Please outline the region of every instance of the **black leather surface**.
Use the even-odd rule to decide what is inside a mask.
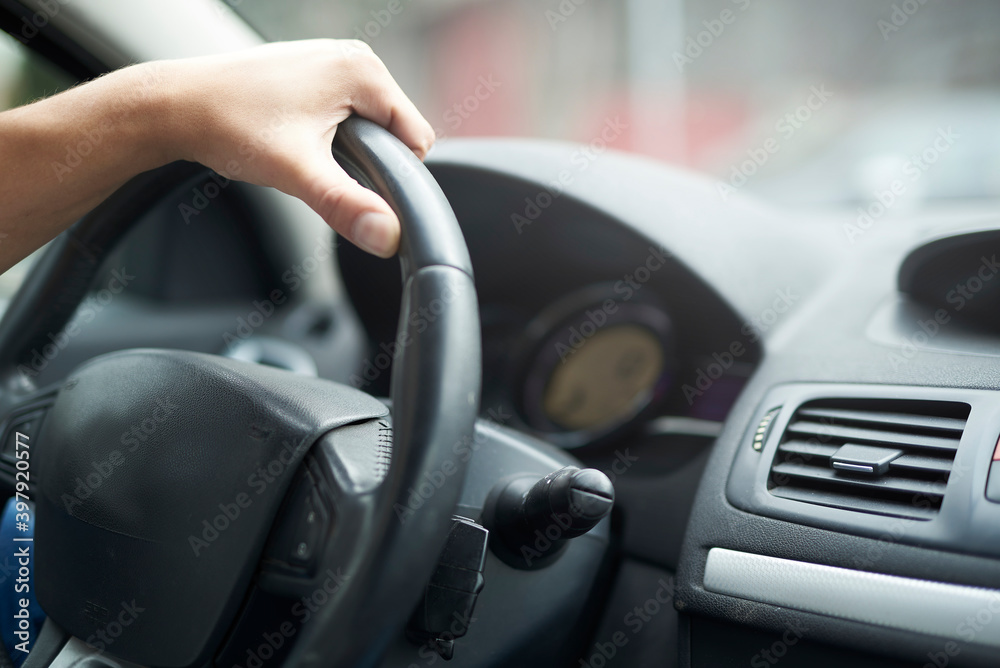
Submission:
[[[142,610],[109,650],[116,655],[144,665],[187,666],[207,660],[229,626],[243,596],[291,477],[307,450],[321,435],[341,425],[389,413],[382,403],[353,388],[272,368],[209,355],[169,350],[132,350],[97,358],[71,374],[51,411],[39,441],[46,445],[37,459],[39,487],[36,542],[38,597],[45,611],[74,635],[85,640],[112,624],[126,603]]]
[[[295,466],[317,437],[349,421],[386,415],[383,404],[351,388],[272,369],[194,353],[142,350],[109,355],[82,366],[64,386],[40,439],[47,446],[37,465],[42,487],[38,502],[37,567],[42,608],[69,631],[89,642],[123,614],[134,617],[109,651],[136,664],[186,667],[204,662],[234,619]],[[392,380],[395,432],[391,466],[382,485],[374,492],[345,494],[337,535],[351,537],[328,549],[319,570],[345,568],[347,584],[307,624],[290,661],[304,665],[366,665],[374,663],[392,637],[400,631],[434,567],[461,491],[466,465],[454,448],[470,440],[479,404],[481,360],[478,305],[468,255],[457,220],[432,176],[404,145],[386,131],[363,119],[351,118],[340,126],[334,148],[351,173],[385,197],[402,221],[401,259],[406,286]],[[101,260],[151,202],[203,172],[201,167],[179,163],[136,178],[58,240],[37,267],[0,327],[0,367],[7,375],[6,403],[15,403],[32,384],[17,381],[16,365],[51,331],[59,331],[84,296]],[[413,488],[446,468],[445,481],[403,522],[392,509],[407,503]],[[261,486],[261,470],[278,460],[282,469]]]
[[[371,512],[364,513],[365,498],[351,499],[358,506],[352,515],[370,518],[370,523],[357,532],[352,552],[329,551],[327,568],[345,568],[349,576],[332,605],[324,606],[295,648],[289,663],[302,666],[374,666],[389,643],[400,632],[431,574],[444,544],[468,465],[455,451],[472,436],[481,393],[481,340],[478,304],[468,252],[458,222],[445,196],[426,168],[400,141],[374,123],[354,116],[340,125],[333,144],[333,154],[348,173],[383,196],[400,218],[402,230],[400,256],[404,289],[391,380],[395,445],[389,473],[376,495],[367,504]],[[395,509],[408,506],[414,489],[446,470],[450,471],[423,502],[402,518]]]
[[[457,223],[450,205],[440,188],[420,161],[399,141],[373,122],[354,116],[344,121],[339,128],[333,146],[334,156],[350,175],[380,194],[403,221],[400,254],[404,276],[410,276],[421,268],[437,265],[452,266],[472,276],[471,260],[461,231]],[[408,224],[421,219],[425,224]]]
[[[394,363],[392,381],[394,444],[392,465],[377,498],[373,498],[372,526],[357,535],[357,544],[351,562],[333,552],[326,568],[344,570],[351,576],[340,593],[339,605],[324,606],[289,661],[298,666],[374,666],[385,647],[401,629],[434,569],[462,488],[467,462],[458,452],[470,442],[479,400],[480,341],[476,295],[470,276],[448,265],[421,269],[404,287],[404,306],[400,320],[410,345]],[[414,490],[431,484],[419,505],[410,502]],[[433,318],[411,316],[434,312],[446,298],[449,306]],[[407,507],[411,512],[396,512]]]

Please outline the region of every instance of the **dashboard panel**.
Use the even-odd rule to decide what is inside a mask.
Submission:
[[[618,443],[654,419],[666,416],[721,422],[760,357],[758,327],[737,317],[730,306],[678,259],[668,246],[643,237],[618,219],[569,196],[557,197],[528,224],[519,222],[525,209],[540,197],[537,184],[499,174],[431,163],[431,168],[457,213],[472,256],[483,324],[484,375],[483,414],[539,436],[560,447],[577,448]],[[399,272],[391,263],[370,257],[343,243],[338,250],[346,287],[371,337],[372,358],[366,361],[359,375],[364,387],[387,391],[388,373],[364,373],[377,365],[378,352],[389,350],[395,335]]]
[[[952,311],[942,314],[956,269],[910,259],[911,253],[940,238],[993,229],[996,215],[973,210],[954,216],[932,212],[909,220],[885,220],[861,241],[844,236],[845,217],[775,211],[740,196],[721,202],[709,182],[641,159],[608,153],[556,193],[552,178],[570,163],[570,148],[534,143],[471,141],[446,146],[429,161],[458,214],[468,239],[481,297],[487,365],[484,409],[566,447],[592,465],[613,465],[613,452],[639,453],[638,461],[615,480],[621,507],[617,526],[623,555],[676,571],[675,606],[680,615],[680,665],[743,665],[761,659],[759,642],[778,643],[786,652],[782,666],[835,665],[834,657],[864,666],[923,665],[945,655],[950,665],[995,666],[997,629],[982,625],[972,636],[934,620],[936,605],[960,599],[986,601],[1000,586],[1000,562],[991,556],[996,530],[983,497],[1000,419],[990,408],[1000,387],[1000,341],[991,330],[991,291],[975,291],[977,320]],[[594,415],[633,415],[619,431],[613,419],[578,441],[592,424],[575,422],[571,403],[546,405],[546,388],[563,399],[557,348],[575,334],[593,344],[581,328],[608,291],[635,272],[655,250],[667,260],[627,302],[656,310],[663,322],[617,350],[643,349],[651,377],[636,385],[650,401],[633,410]],[[839,440],[800,444],[785,437],[792,415],[771,404],[774,393],[802,386],[817,388],[802,410],[832,414]],[[687,432],[706,421],[725,422],[720,431],[706,432],[684,458],[679,432],[654,442],[649,435],[660,424],[683,420]],[[807,447],[819,453],[810,463],[821,482],[787,486],[783,477],[798,460],[776,458],[775,453]],[[837,598],[869,576],[889,577],[880,614],[866,610],[863,596]],[[870,422],[910,422],[881,444],[858,428],[858,396]],[[731,588],[731,564],[748,564],[747,581],[761,557],[775,580]],[[909,590],[929,586],[943,592],[925,604],[901,604]],[[830,481],[875,491],[861,500],[828,488]],[[392,338],[393,322],[387,319],[369,332],[376,345]],[[929,493],[910,508],[898,500],[912,487]],[[830,568],[798,587],[790,574]],[[925,450],[947,442],[959,453],[953,458]],[[367,260],[341,249],[344,268]],[[347,285],[356,303],[374,288]],[[363,321],[378,321],[379,306],[369,303]],[[957,254],[989,260],[995,248]],[[874,477],[900,468],[911,470],[899,479]],[[595,366],[594,387],[612,382]],[[797,629],[796,651],[783,639]],[[691,513],[679,528],[674,515]],[[726,645],[736,635],[753,640]],[[965,435],[951,437],[960,421]],[[976,506],[977,518],[961,515]]]

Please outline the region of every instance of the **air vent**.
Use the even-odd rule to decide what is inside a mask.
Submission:
[[[875,514],[918,519],[932,519],[940,509],[961,437],[971,409],[966,403],[916,400],[825,399],[805,402],[794,413],[782,436],[771,468],[768,485],[770,493],[781,498]]]

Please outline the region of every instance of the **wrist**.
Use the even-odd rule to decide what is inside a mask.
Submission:
[[[175,61],[152,61],[131,66],[114,73],[121,78],[118,83],[122,88],[122,99],[126,100],[128,118],[126,122],[136,151],[136,156],[146,169],[152,169],[177,160],[191,159],[179,111],[181,107],[179,78]]]

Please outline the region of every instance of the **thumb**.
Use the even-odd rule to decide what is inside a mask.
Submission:
[[[398,248],[400,235],[400,225],[397,217],[389,206],[380,196],[364,187],[346,173],[327,151],[326,156],[315,156],[305,164],[300,163],[297,176],[298,184],[292,186],[290,194],[301,199],[324,219],[336,232],[364,250],[380,257],[387,258],[395,254]]]

